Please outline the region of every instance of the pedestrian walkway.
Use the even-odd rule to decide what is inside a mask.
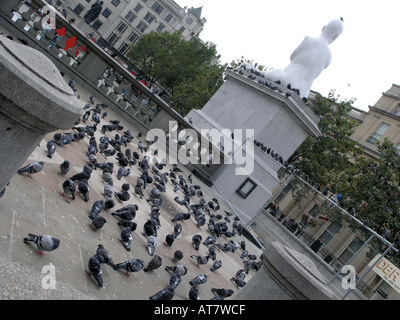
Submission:
[[[44,170],[30,177],[16,174],[6,188],[5,195],[0,198],[0,265],[2,269],[0,276],[0,299],[100,299],[109,300],[124,299],[145,300],[168,285],[171,274],[163,268],[175,264],[172,260],[174,251],[178,249],[183,251],[185,256],[180,263],[187,267],[188,271],[175,291],[174,300],[188,299],[189,281],[201,273],[208,274],[208,282],[199,286],[200,300],[208,300],[215,297],[210,288],[225,288],[239,290],[230,280],[248,259],[241,259],[241,249],[231,252],[218,251],[217,258],[222,261],[222,268],[211,273],[212,259],[205,265],[198,265],[189,255],[208,255],[208,246],[201,244],[198,252],[191,244],[193,234],[199,234],[205,239],[209,234],[206,226],[198,227],[193,218],[182,223],[183,230],[171,247],[163,245],[166,235],[173,232],[173,224],[170,219],[178,212],[187,212],[186,208],[173,200],[177,196],[184,198],[181,191],[173,192],[170,182],[163,197],[164,201],[160,210],[161,226],[158,233],[159,242],[155,252],[164,260],[162,267],[152,272],[146,273],[142,270],[127,277],[123,272],[114,270],[107,265],[103,266],[104,288],[98,288],[93,278],[85,273],[90,257],[94,255],[98,245],[102,244],[110,251],[115,263],[123,262],[133,258],[143,259],[146,265],[151,259],[146,246],[147,240],[142,232],[144,223],[149,219],[151,207],[147,201],[152,184],[145,190],[143,200],[138,197],[131,191],[131,199],[125,203],[117,203],[116,207],[102,213],[107,222],[103,228],[95,232],[90,228],[88,215],[94,202],[103,199],[104,182],[102,182],[100,169],[94,170],[89,180],[90,192],[89,201],[85,203],[79,194],[75,199],[59,196],[65,179],[81,171],[88,158],[86,154],[89,138],[58,147],[51,159],[47,157],[46,144],[53,136],[54,132],[47,135],[26,161],[26,164],[36,160],[45,162]],[[111,212],[129,203],[137,204],[139,208],[134,220],[137,224],[137,228],[133,233],[132,251],[127,251],[118,239],[120,235],[120,228]],[[23,239],[28,233],[41,234],[49,234],[61,239],[61,245],[56,251],[46,253],[43,257],[37,256],[33,245],[24,243]],[[101,120],[98,128],[112,120],[120,120],[124,130],[102,133],[99,129],[94,133],[97,141],[103,135],[114,137],[116,133],[120,134],[129,129],[135,137],[128,147],[133,151],[137,151],[138,136],[139,132],[129,123],[122,119],[109,106],[107,118]],[[231,211],[229,205],[221,199],[213,188],[207,186],[194,176],[193,184],[200,185],[207,202],[216,197],[222,207],[215,213],[221,213],[225,217],[224,210]],[[130,175],[119,180],[115,176],[119,167],[117,163],[114,168],[114,191],[121,191],[122,183],[129,183],[132,189],[140,172],[137,166],[132,166]],[[262,251],[243,236],[236,235],[231,238],[219,237],[216,243],[227,243],[230,239],[235,242],[246,241],[248,253],[256,255],[258,262]],[[56,283],[55,289],[44,289],[43,282],[47,274],[41,272],[49,265],[54,266]],[[72,169],[66,176],[58,175],[59,165],[65,159],[70,161]],[[82,107],[88,103],[90,94],[78,85],[74,85],[78,90]],[[106,158],[97,153],[98,162],[112,161],[116,163],[114,156]],[[187,178],[190,172],[180,164],[183,176]],[[252,268],[244,280],[248,282],[255,272]],[[94,96],[95,105],[103,102],[101,96]],[[168,172],[172,167],[168,165],[162,172]],[[74,132],[72,130],[59,130],[60,133]],[[196,195],[192,200],[196,204],[199,199]],[[148,155],[153,159],[153,154],[149,151]],[[233,219],[228,225],[230,230]],[[89,118],[87,124],[93,124]]]

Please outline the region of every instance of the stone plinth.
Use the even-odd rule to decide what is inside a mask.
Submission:
[[[256,274],[232,299],[239,300],[334,300],[336,299],[331,289],[327,286],[327,282],[323,275],[319,272],[315,264],[306,256],[278,242],[273,242],[265,249],[264,254],[265,258],[262,266]]]
[[[64,80],[55,66],[46,56],[36,50],[24,45],[19,44],[0,35],[0,164],[0,191],[10,181],[12,177],[47,133],[60,129],[69,129],[82,114],[82,110],[72,90]]]

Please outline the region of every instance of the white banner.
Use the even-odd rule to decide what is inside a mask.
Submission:
[[[391,286],[398,292],[400,293],[400,269],[395,265],[385,258],[383,256],[373,268],[373,270]],[[379,256],[376,256],[369,264],[370,268],[379,258]]]

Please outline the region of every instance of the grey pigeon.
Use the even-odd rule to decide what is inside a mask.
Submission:
[[[177,238],[181,232],[182,230],[182,225],[179,223],[178,223],[174,225],[174,237]]]
[[[172,234],[168,234],[165,239],[165,245],[172,246],[173,243],[175,239],[175,236]]]
[[[174,290],[178,287],[177,286],[181,283],[181,277],[180,273],[173,273],[170,278],[169,283],[169,287]]]
[[[112,180],[110,181],[104,185],[104,197],[108,199],[112,198],[114,190],[113,192],[113,184]]]
[[[187,268],[185,266],[178,264],[177,265],[171,266],[167,266],[166,265],[165,270],[173,273],[179,273],[181,275],[186,275],[187,271]]]
[[[56,143],[54,141],[50,140],[49,140],[46,145],[47,151],[47,157],[52,158],[52,156],[53,156],[56,149]]]
[[[153,296],[149,297],[149,300],[172,300],[172,299],[174,296],[174,290],[171,288],[170,287],[166,287],[155,294]]]
[[[207,255],[208,256],[192,255],[190,257],[196,260],[198,265],[208,264],[207,263],[209,259],[211,257]]]
[[[112,208],[115,207],[116,203],[114,199],[108,198],[107,198],[104,203],[104,209],[107,210]]]
[[[99,215],[92,220],[91,221],[90,225],[93,231],[96,231],[101,229],[107,221],[105,218]]]
[[[104,262],[104,258],[101,256],[96,254],[89,259],[88,264],[89,271],[85,270],[85,271],[88,275],[92,275],[95,280],[97,283],[98,287],[103,287],[103,281],[102,274],[103,276],[102,263]]]
[[[101,213],[101,212],[104,208],[104,201],[102,200],[98,200],[93,203],[91,210],[89,214],[89,218],[92,220]]]
[[[119,202],[124,202],[129,200],[130,199],[130,195],[128,191],[124,191],[120,192],[114,192],[114,193],[117,198]]]
[[[223,299],[228,297],[232,295],[235,292],[231,289],[219,288],[212,288],[211,291],[220,298]]]
[[[87,202],[89,201],[89,197],[90,189],[88,182],[86,179],[83,179],[79,181],[78,186],[78,190],[84,201]]]
[[[125,177],[129,175],[130,173],[130,168],[128,168],[120,167],[118,170],[117,175],[117,179],[120,180],[121,180],[122,177]]]
[[[243,286],[247,283],[243,280],[239,278],[233,277],[230,280],[231,282],[239,288],[245,287]]]
[[[128,276],[133,272],[138,272],[143,269],[144,265],[144,261],[140,259],[132,258],[133,259],[120,263],[116,264],[114,268],[116,270],[125,270],[125,275]]]
[[[17,171],[18,174],[22,174],[27,173],[25,174],[31,178],[33,177],[30,175],[40,172],[44,167],[44,162],[42,161],[35,161],[23,167],[18,170]]]
[[[40,235],[28,234],[28,236],[23,239],[24,243],[32,242],[36,244],[37,248],[37,249],[36,253],[40,256],[44,255],[43,251],[51,252],[52,251],[58,248],[60,244],[60,240],[57,238],[53,237],[49,235]]]
[[[222,267],[222,261],[220,260],[216,260],[213,264],[210,270],[213,271],[215,271]]]
[[[130,247],[133,240],[131,228],[130,227],[126,227],[121,230],[121,238],[119,239],[123,245],[126,249],[126,250],[130,251],[131,248]]]
[[[190,285],[193,286],[197,286],[206,283],[208,279],[208,276],[205,274],[200,274],[198,275],[190,281],[189,282]]]
[[[215,244],[216,242],[216,237],[212,235],[209,235],[203,243],[204,245],[208,245]]]
[[[176,250],[174,253],[173,257],[173,261],[175,262],[179,262],[183,257],[184,255],[182,251],[180,250]]]
[[[154,257],[150,260],[148,264],[143,270],[145,272],[147,272],[155,270],[162,266],[162,258],[160,256],[156,255],[154,255]]]
[[[189,291],[189,295],[188,293],[189,300],[200,300],[200,295],[198,290],[196,286],[192,286],[190,290]]]
[[[216,257],[217,249],[215,245],[211,245],[209,248],[208,252],[210,256],[211,259],[215,261],[216,259]]]
[[[202,236],[197,234],[192,237],[192,244],[194,247],[197,252],[199,249],[200,244],[202,240]]]
[[[148,251],[151,256],[153,256],[154,252],[158,242],[158,240],[157,236],[153,235],[150,235],[147,240]]]
[[[59,167],[60,171],[60,174],[64,175],[69,172],[70,168],[70,164],[68,160],[64,160],[60,165]]]
[[[63,192],[59,193],[61,194],[61,196],[65,197],[66,195],[72,197],[72,199],[75,199],[75,192],[76,190],[74,181],[70,180],[72,179],[67,179],[62,183]]]
[[[114,263],[110,253],[104,246],[105,245],[99,244],[97,250],[96,249],[96,254],[103,257],[105,263],[110,266],[114,268],[115,264]]]

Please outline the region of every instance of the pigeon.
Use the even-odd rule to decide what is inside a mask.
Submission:
[[[79,180],[79,181],[84,179],[89,180],[91,175],[87,171],[83,171],[81,172],[76,174],[69,178],[73,181]]]
[[[220,260],[216,260],[213,264],[210,270],[212,271],[212,272],[217,270],[222,267],[222,261]]]
[[[136,215],[136,211],[128,209],[124,209],[126,210],[117,211],[110,214],[120,219],[121,220],[129,221],[134,219]]]
[[[245,287],[243,286],[247,283],[242,279],[234,277],[233,276],[230,280],[233,284],[239,288]]]
[[[212,235],[210,235],[210,237],[209,235],[203,243],[204,245],[208,245],[215,244],[216,242],[216,237]]]
[[[224,299],[232,295],[235,292],[231,289],[219,288],[212,288],[211,291],[220,298]]]
[[[103,286],[103,280],[102,276],[103,272],[102,268],[102,264],[104,261],[103,255],[99,255],[95,254],[89,259],[88,264],[89,271],[85,270],[85,271],[88,275],[92,275],[95,280],[97,283],[98,287],[102,288]]]
[[[143,270],[145,272],[153,271],[161,267],[162,263],[162,258],[160,256],[156,255],[154,255],[154,257],[150,260],[148,264]]]
[[[193,287],[194,286],[197,286],[206,283],[208,279],[208,276],[205,274],[200,274],[198,275],[190,281],[189,280],[189,284]]]
[[[172,245],[175,239],[175,236],[172,234],[168,234],[165,239],[165,240],[164,244],[169,246],[173,246]]]
[[[216,260],[216,257],[217,249],[215,245],[211,245],[209,248],[208,252],[211,259],[214,261]]]
[[[150,235],[147,240],[148,251],[151,257],[152,255],[153,257],[154,252],[158,242],[158,240],[157,236],[153,235]]]
[[[103,257],[104,263],[105,263],[110,266],[114,268],[115,265],[111,256],[110,252],[101,244],[99,244],[97,250],[96,249],[96,254]]]
[[[115,207],[116,203],[114,199],[108,198],[107,198],[104,203],[104,209],[107,210],[112,208]]]
[[[173,273],[179,273],[181,275],[186,275],[187,273],[187,268],[185,266],[179,264],[177,265],[171,266],[167,266],[166,265],[165,270]]]
[[[88,183],[89,182],[85,179],[82,180],[81,179],[78,185],[78,190],[81,195],[82,196],[84,201],[87,202],[89,201],[89,198],[90,188]]]
[[[121,238],[119,239],[128,252],[131,248],[130,247],[133,240],[131,228],[129,227],[124,227],[121,231],[120,236],[121,234]]]
[[[70,164],[68,160],[64,160],[60,165],[59,167],[60,171],[60,173],[58,174],[64,175],[69,172],[70,168]]]
[[[98,200],[93,203],[91,210],[89,214],[89,218],[92,220],[101,213],[101,212],[104,208],[104,201],[102,200]]]
[[[117,198],[119,202],[124,202],[129,200],[130,199],[130,195],[128,191],[124,191],[120,192],[114,192],[114,193]]]
[[[93,231],[96,231],[101,229],[107,221],[105,218],[99,215],[98,215],[91,221],[90,225]]]
[[[122,177],[125,177],[129,175],[130,173],[130,168],[128,168],[120,167],[118,170],[117,175],[117,179],[120,180],[121,180]]]
[[[36,244],[37,248],[37,252],[36,250],[37,255],[41,256],[45,255],[43,251],[50,252],[58,248],[60,244],[60,240],[59,239],[49,235],[40,235],[28,234],[28,236],[23,239],[24,243],[32,242]]]
[[[200,243],[201,245],[202,236],[197,234],[192,237],[192,244],[194,247],[197,252],[199,249]]]
[[[52,158],[52,156],[53,156],[56,149],[56,143],[54,141],[50,140],[49,140],[46,145],[47,151],[47,156],[48,158]]]
[[[125,275],[128,276],[133,272],[138,272],[144,268],[144,261],[140,259],[132,258],[132,259],[121,263],[115,264],[114,270],[119,270],[121,269],[126,271]]]
[[[174,253],[173,257],[173,261],[175,262],[179,262],[183,257],[184,255],[182,251],[180,250],[176,250]]]
[[[18,174],[22,174],[26,173],[27,176],[31,178],[32,178],[32,174],[34,174],[40,172],[44,167],[44,161],[35,161],[23,167],[18,170],[17,171]]]
[[[126,191],[130,190],[130,184],[128,183],[123,183],[121,187],[123,191]]]
[[[181,277],[180,273],[173,273],[170,278],[169,283],[169,287],[174,290],[178,287],[177,286],[181,283]]]
[[[104,190],[103,194],[106,199],[111,199],[113,195],[113,184],[112,179],[111,181],[107,183],[104,185],[104,189],[102,190]]]
[[[137,226],[136,222],[130,221],[121,220],[117,222],[117,223],[121,228],[122,229],[126,227],[129,227],[130,228],[132,232],[136,230]]]
[[[181,232],[182,230],[182,225],[178,223],[174,225],[174,237],[177,238]]]
[[[153,296],[149,297],[149,300],[172,300],[172,299],[174,296],[174,290],[171,288],[170,287],[166,287],[155,294]]]
[[[75,192],[76,190],[74,181],[70,180],[72,179],[67,179],[62,183],[63,192],[60,192],[60,195],[63,197],[67,196],[65,195],[72,197],[73,201],[75,198]]]
[[[198,265],[208,264],[207,263],[209,259],[211,257],[207,255],[208,256],[192,255],[190,257],[196,260]]]
[[[198,290],[196,286],[192,286],[190,290],[189,291],[189,295],[188,293],[189,300],[200,300],[200,295]]]

